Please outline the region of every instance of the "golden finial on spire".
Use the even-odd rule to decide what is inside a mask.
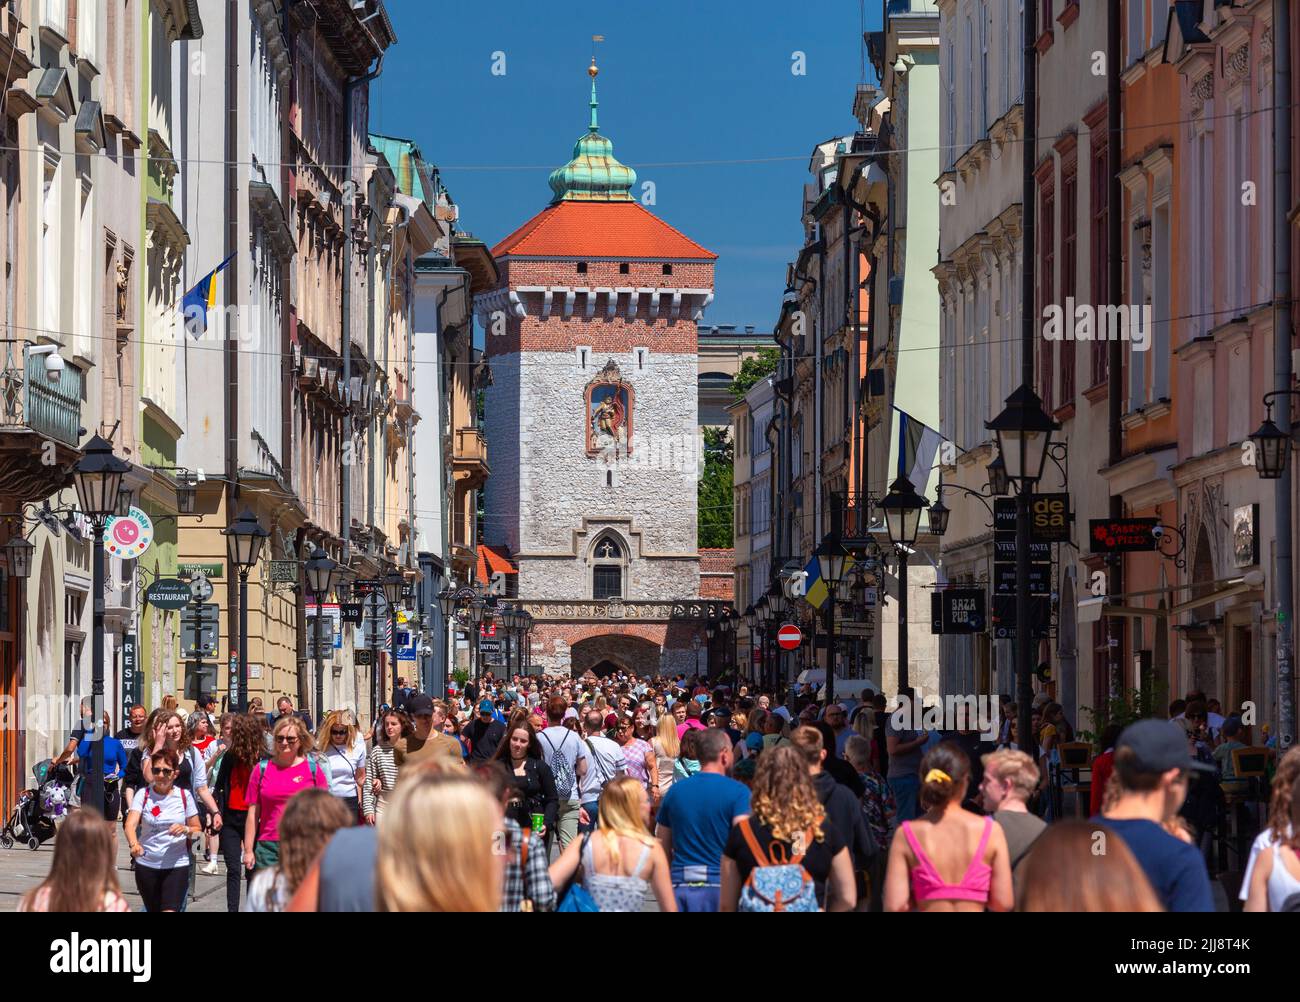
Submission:
[[[596,64],[595,58],[593,55],[591,64],[588,69],[589,75],[594,79],[598,74],[598,68]]]

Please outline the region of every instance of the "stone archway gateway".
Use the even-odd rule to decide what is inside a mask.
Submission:
[[[534,669],[553,678],[577,678],[590,670],[599,675],[612,669],[601,665],[613,665],[613,669],[641,674],[690,675],[703,670],[719,671],[721,666],[715,663],[710,670],[705,651],[697,652],[693,639],[706,644],[705,628],[709,619],[715,619],[732,608],[726,603],[696,599],[677,601],[573,601],[520,599],[518,606],[533,617],[532,662]]]
[[[602,677],[617,672],[633,673],[642,676],[658,674],[660,670],[661,648],[655,640],[632,634],[613,634],[593,635],[570,646],[571,670],[572,677],[580,677],[589,670],[596,675]]]

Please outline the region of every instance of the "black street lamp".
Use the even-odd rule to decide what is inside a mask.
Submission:
[[[388,603],[391,622],[391,637],[392,705],[398,705],[398,606],[402,599],[406,581],[404,575],[395,568],[383,577],[382,584],[383,590]]]
[[[946,534],[950,516],[950,511],[943,503],[941,497],[936,497],[935,502],[929,507],[929,528],[931,533],[937,537],[942,537]]]
[[[997,435],[1000,456],[1005,462],[1008,479],[1016,485],[1016,566],[1015,635],[1018,729],[1023,744],[1032,733],[1032,677],[1034,670],[1034,625],[1031,621],[1029,585],[1031,563],[1030,544],[1030,507],[1033,490],[1041,476],[1053,433],[1060,425],[1045,413],[1039,398],[1028,385],[1022,384],[1007,399],[1005,409],[985,426]]]
[[[93,606],[92,629],[92,714],[90,774],[86,777],[83,801],[102,817],[104,809],[104,750],[101,731],[104,708],[104,660],[103,651],[104,617],[104,554],[103,543],[106,520],[115,513],[124,476],[131,468],[130,464],[114,455],[110,443],[96,434],[85,444],[82,456],[73,467],[80,511],[91,521],[93,529],[92,554],[92,584]]]
[[[788,600],[775,574],[766,593],[766,597],[769,621],[773,627],[772,634],[777,633],[783,623],[788,606]],[[777,643],[773,642],[772,651],[771,685],[774,701],[779,695],[780,685],[784,678],[785,655]]]
[[[826,535],[816,553],[821,578],[827,587],[826,608],[827,634],[827,653],[825,679],[826,705],[830,705],[834,698],[836,640],[835,631],[835,607],[838,587],[843,577],[847,554],[841,544],[838,533],[833,532]]]
[[[473,630],[474,646],[474,667],[476,688],[481,678],[480,630],[484,619],[486,610],[486,602],[481,596],[471,601],[467,607],[467,614]]]
[[[454,623],[459,603],[455,589],[449,586],[438,595],[438,602],[443,618],[444,643],[447,650],[444,684],[446,679],[450,677],[454,669],[454,656],[455,638]]]
[[[318,545],[304,567],[308,588],[314,594],[316,601],[316,617],[314,627],[314,638],[316,669],[315,697],[317,713],[316,720],[318,724],[324,717],[324,642],[323,638],[324,600],[330,589],[338,564]]]
[[[531,613],[525,611],[520,611],[520,640],[521,644],[520,653],[521,674],[528,676],[531,672],[531,634],[534,624],[534,619]]]
[[[745,622],[749,644],[749,650],[747,657],[746,676],[756,683],[753,670],[753,651],[755,647],[755,624],[757,619],[754,605],[750,603],[741,617]]]
[[[1001,454],[986,466],[990,495],[994,497],[1001,497],[1010,493],[1010,485],[1006,467]]]
[[[1249,436],[1254,448],[1255,467],[1260,478],[1270,480],[1280,479],[1286,470],[1291,449],[1291,436],[1282,431],[1273,421],[1273,398],[1280,394],[1275,392],[1265,395],[1264,400],[1267,411],[1265,419],[1258,430]],[[1286,406],[1290,406],[1289,399]]]
[[[246,507],[234,522],[221,532],[227,539],[229,560],[238,572],[240,582],[238,620],[239,626],[237,679],[233,681],[236,712],[245,712],[248,699],[247,692],[248,666],[247,580],[251,568],[257,564],[264,541],[269,537],[269,532],[260,525],[250,509]]]
[[[893,482],[887,495],[879,504],[884,514],[888,536],[896,551],[899,563],[898,660],[898,690],[901,694],[909,689],[908,638],[908,552],[914,544],[919,530],[920,514],[925,507],[925,499],[919,496],[908,478],[900,476]]]
[[[23,536],[20,529],[1,548],[5,556],[9,574],[16,579],[26,579],[30,577],[35,546]]]

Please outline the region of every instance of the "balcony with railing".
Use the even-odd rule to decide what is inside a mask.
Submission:
[[[457,479],[470,481],[466,486],[471,489],[482,485],[490,474],[487,456],[487,446],[482,430],[476,427],[464,427],[456,430],[455,434],[453,454],[453,466]]]
[[[35,501],[49,496],[71,481],[66,471],[79,454],[84,375],[78,367],[66,364],[50,378],[45,356],[28,354],[10,350],[0,356],[0,495],[7,495],[22,501]]]

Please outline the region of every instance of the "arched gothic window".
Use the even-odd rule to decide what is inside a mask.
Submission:
[[[618,541],[608,535],[598,541],[593,549],[592,564],[592,579],[593,599],[602,600],[623,595],[624,552]]]

